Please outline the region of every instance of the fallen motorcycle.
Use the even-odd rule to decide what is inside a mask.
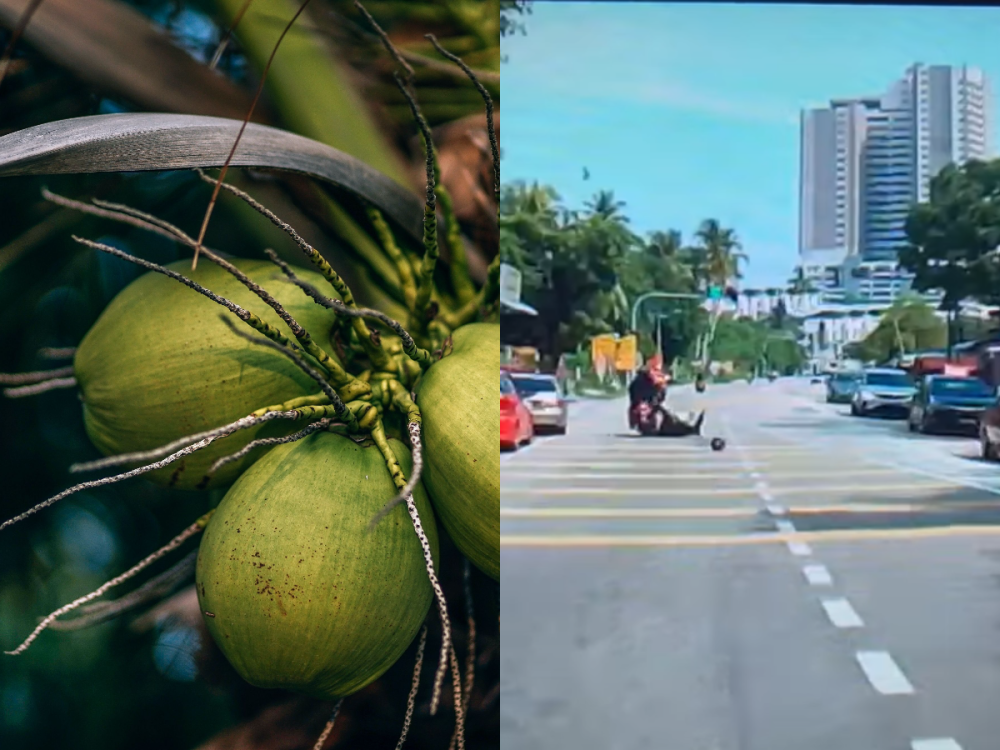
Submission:
[[[660,405],[662,401],[653,402],[641,401],[630,407],[628,412],[630,429],[637,430],[641,436],[680,437],[693,436],[701,437],[701,430],[705,415],[704,411],[690,421],[686,421],[663,410]],[[712,437],[708,443],[709,447],[714,451],[723,451],[727,444],[722,437]]]

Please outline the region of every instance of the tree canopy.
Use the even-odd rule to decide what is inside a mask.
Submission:
[[[662,229],[640,236],[631,228],[626,205],[609,190],[599,190],[578,210],[565,208],[558,193],[549,186],[519,182],[503,186],[500,203],[500,259],[523,271],[523,299],[539,311],[540,327],[550,332],[550,355],[573,350],[597,333],[629,333],[632,304],[642,295],[652,291],[697,295],[698,299],[650,299],[642,305],[637,323],[641,350],[648,355],[654,351],[658,327],[669,353],[681,356],[693,353],[695,343],[708,329],[709,314],[700,303],[705,289],[710,285],[723,287],[739,279],[748,259],[736,231],[711,218],[700,223],[687,242],[679,229]],[[751,368],[759,361],[765,340],[794,325],[782,308],[768,321],[720,321],[712,351],[714,358],[746,361]],[[793,340],[787,366],[798,366],[802,355]],[[727,355],[729,338],[740,343],[734,356]]]
[[[934,308],[915,295],[901,297],[882,315],[876,328],[863,339],[848,346],[845,352],[848,356],[865,361],[884,362],[903,353],[944,348],[947,344],[947,325],[935,312]]]
[[[951,165],[945,167],[931,180],[928,200],[913,206],[906,223],[907,246],[901,250],[900,265],[915,274],[914,289],[920,291],[941,290],[944,294],[943,307],[954,310],[962,300],[970,298],[992,305],[1000,304],[1000,270],[996,251],[1000,243],[1000,160],[970,161],[961,166]]]

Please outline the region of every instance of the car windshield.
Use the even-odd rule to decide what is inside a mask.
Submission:
[[[517,391],[523,396],[528,396],[540,393],[559,393],[558,383],[552,378],[530,378],[518,377],[513,379]]]
[[[840,373],[836,373],[831,376],[831,381],[838,383],[850,383],[855,382],[858,378],[858,374],[842,372]]]
[[[940,378],[933,381],[931,387],[932,394],[941,395],[951,395],[973,397],[993,397],[993,391],[985,382],[977,378]]]
[[[912,387],[912,382],[907,374],[903,373],[871,372],[866,374],[865,381],[867,385],[873,386],[896,387]]]
[[[500,381],[500,391],[501,395],[511,395],[516,393],[514,385],[509,377],[505,376],[501,376]]]

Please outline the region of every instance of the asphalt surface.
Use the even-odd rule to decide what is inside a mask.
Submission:
[[[985,750],[1000,748],[1000,466],[980,462],[974,439],[912,435],[901,421],[851,418],[846,407],[823,404],[821,388],[804,379],[711,387],[703,397],[686,390],[671,397],[676,408],[707,408],[705,439],[638,438],[628,434],[624,401],[594,401],[574,405],[568,436],[538,439],[531,447],[501,457],[501,594],[504,615],[501,666],[501,748],[519,750]],[[725,451],[711,452],[706,440],[716,434],[728,439]]]

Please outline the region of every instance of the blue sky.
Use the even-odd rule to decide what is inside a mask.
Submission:
[[[598,189],[610,189],[623,202],[637,232],[676,227],[689,236],[703,218],[714,217],[737,231],[750,258],[744,285],[782,284],[791,274],[797,251],[798,119],[800,109],[825,105],[832,98],[880,94],[914,62],[978,66],[992,79],[996,104],[1000,102],[1000,8],[698,4],[537,2],[526,20],[528,34],[503,40],[503,50],[511,59],[503,68],[504,120],[501,136],[503,181],[534,180],[554,186],[569,207],[578,207]],[[591,172],[589,182],[582,179],[584,165]]]

